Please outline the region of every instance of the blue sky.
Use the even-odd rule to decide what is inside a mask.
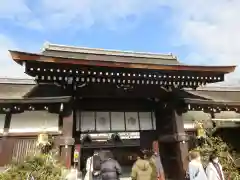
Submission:
[[[189,0],[183,0],[179,1],[173,0],[99,0],[51,0],[1,0],[0,11],[0,49],[2,65],[0,71],[0,76],[25,78],[23,71],[20,67],[12,62],[7,51],[9,49],[17,49],[23,51],[28,51],[39,52],[44,42],[59,44],[90,47],[147,52],[164,53],[172,53],[177,56],[182,63],[190,64],[209,65],[235,65],[239,64],[240,50],[240,22],[237,17],[240,17],[240,2],[237,0],[197,0],[193,1]],[[237,68],[237,72],[227,77],[227,84],[240,84],[239,78],[240,72]]]

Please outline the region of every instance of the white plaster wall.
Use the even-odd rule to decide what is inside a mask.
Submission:
[[[195,129],[195,124],[193,123],[184,123],[184,129],[188,130],[189,129]]]
[[[4,126],[5,120],[5,116],[7,115],[3,114],[0,114],[0,133],[3,133]]]
[[[12,133],[21,133],[28,132],[26,133],[35,132],[40,132],[44,131],[51,132],[56,132],[59,130],[58,123],[59,118],[58,114],[55,114],[49,113],[45,111],[25,111],[24,113],[18,114],[12,114],[11,122],[9,132]]]
[[[210,113],[205,113],[202,111],[189,111],[187,112],[182,114],[182,119],[183,117],[184,122],[188,122],[203,121],[209,121],[211,120],[211,116]]]
[[[226,121],[230,120],[231,121],[238,121],[239,118],[240,120],[240,113],[237,113],[233,111],[222,111],[219,113],[215,113],[215,119],[221,120],[221,119]]]

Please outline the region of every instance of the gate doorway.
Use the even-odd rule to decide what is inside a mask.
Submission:
[[[104,160],[104,152],[108,151],[112,152],[114,157],[119,163],[122,169],[122,176],[125,177],[129,177],[131,172],[132,164],[136,161],[138,152],[140,149],[140,143],[139,139],[133,139],[129,140],[125,140],[121,142],[116,143],[112,142],[94,142],[86,144],[82,144],[81,147],[81,153],[79,161],[80,163],[80,169],[83,173],[86,172],[86,162],[88,158],[92,156],[95,151],[99,151],[101,159]]]

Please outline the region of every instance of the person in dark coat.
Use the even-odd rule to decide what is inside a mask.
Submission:
[[[93,178],[91,179],[96,180],[100,180],[101,178],[100,179],[101,165],[101,159],[99,153],[100,152],[94,152],[94,154],[92,158],[92,164],[93,168],[92,175]]]
[[[101,165],[101,176],[102,180],[117,180],[121,179],[119,177],[121,173],[121,168],[118,162],[113,158],[113,154],[109,151],[107,152],[105,152],[105,156],[104,160]]]

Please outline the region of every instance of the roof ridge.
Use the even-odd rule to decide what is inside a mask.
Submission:
[[[166,54],[155,53],[145,52],[126,51],[125,51],[110,49],[94,48],[82,47],[70,46],[57,44],[53,44],[48,42],[45,42],[42,49],[42,52],[47,51],[63,51],[81,53],[88,53],[106,55],[125,56],[145,57],[146,58],[164,59],[173,60],[177,60],[177,56],[173,55],[172,53]]]

